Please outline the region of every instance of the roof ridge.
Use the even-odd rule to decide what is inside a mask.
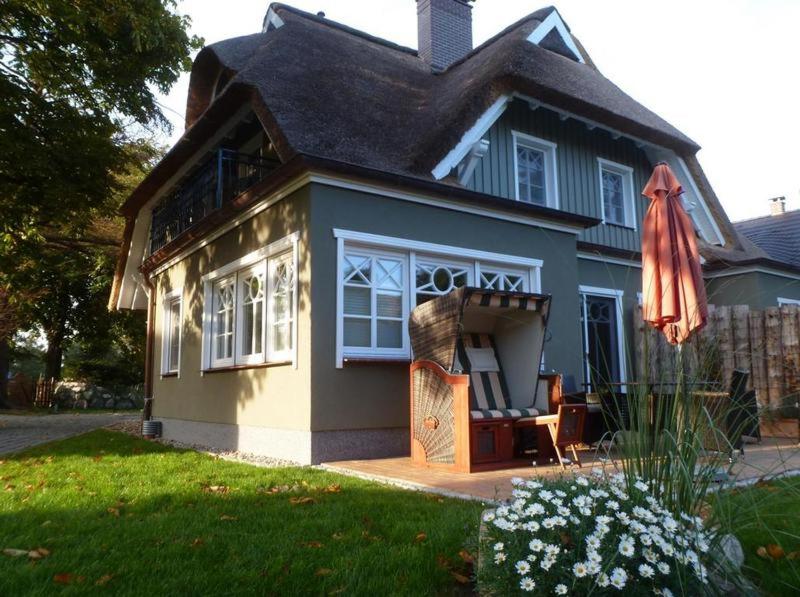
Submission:
[[[550,9],[546,15],[541,15],[546,18],[553,11],[557,11],[555,6],[551,5],[536,10],[521,18],[504,28],[494,35],[489,38],[443,70],[440,74],[446,73],[455,67],[465,62],[475,55],[501,39],[511,31],[518,28],[528,21],[535,20],[543,21],[538,14]]]
[[[284,10],[293,13],[298,16],[361,38],[367,41],[378,44],[397,51],[415,56],[418,56],[418,51],[414,49],[365,32],[326,17],[321,17],[317,15],[280,2],[274,2],[270,4],[269,9],[276,10]]]
[[[747,218],[739,220],[732,222],[734,225],[747,223],[754,222],[758,220],[768,220],[778,218],[781,216],[796,214],[800,214],[800,208],[796,209],[790,210],[777,214],[769,214]]]

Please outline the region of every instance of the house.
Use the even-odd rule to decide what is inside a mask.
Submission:
[[[720,268],[716,281],[724,283],[718,294],[724,294],[728,300],[760,307],[766,307],[788,304],[800,304],[800,210],[786,211],[785,197],[770,198],[770,215],[736,222],[734,226],[740,235],[752,243],[755,248],[750,259],[736,267]],[[727,273],[727,279],[719,276]]]
[[[624,382],[631,367],[628,353],[640,284],[640,226],[648,203],[639,194],[657,161],[667,161],[679,177],[714,288],[733,263],[745,277],[757,248],[733,228],[696,159],[698,144],[629,96],[599,72],[588,53],[553,6],[537,10],[472,50],[470,0],[418,0],[419,50],[406,48],[283,4],[270,5],[261,32],[212,44],[199,53],[192,68],[184,134],[122,206],[127,224],[110,304],[117,309],[149,309],[147,391],[166,438],[260,453],[305,462],[409,453],[409,313],[417,304],[461,286],[548,293],[553,296],[543,366],[591,383],[595,374]]]

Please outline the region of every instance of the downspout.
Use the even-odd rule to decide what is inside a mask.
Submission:
[[[148,302],[146,336],[145,371],[144,380],[144,405],[142,418],[144,422],[152,419],[153,385],[153,369],[154,347],[156,304],[156,297],[155,286],[150,278],[150,271],[142,271],[144,284],[147,290],[148,296]]]

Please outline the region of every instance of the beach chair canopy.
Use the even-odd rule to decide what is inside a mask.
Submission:
[[[462,287],[416,307],[410,315],[409,330],[414,359],[432,361],[451,374],[469,373],[471,377],[470,394],[471,409],[475,418],[507,416],[529,416],[534,414],[523,409],[532,407],[539,385],[538,381],[551,298],[546,295]],[[475,358],[497,364],[493,366],[485,363],[475,367]],[[510,408],[522,411],[508,412]]]

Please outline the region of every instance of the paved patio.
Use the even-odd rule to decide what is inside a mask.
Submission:
[[[85,413],[76,414],[69,413],[65,414],[29,415],[6,415],[0,414],[0,455],[19,451],[38,444],[66,438],[123,421],[134,420],[140,418],[142,414],[104,413],[97,414]]]
[[[467,474],[449,472],[434,468],[426,468],[413,465],[409,457],[401,457],[371,460],[353,460],[327,463],[322,466],[328,470],[372,480],[376,480],[414,489],[473,499],[497,500],[509,498],[512,487],[510,482],[513,477],[555,477],[564,474],[559,466],[532,466]],[[800,448],[796,437],[765,437],[761,443],[745,445],[745,457],[739,459],[733,469],[735,481],[744,483],[800,470]],[[603,467],[609,469],[619,465],[619,461],[611,462],[598,460],[594,451],[584,450],[580,454],[583,465],[581,469],[570,467],[567,474],[578,472],[588,473],[592,468]]]

